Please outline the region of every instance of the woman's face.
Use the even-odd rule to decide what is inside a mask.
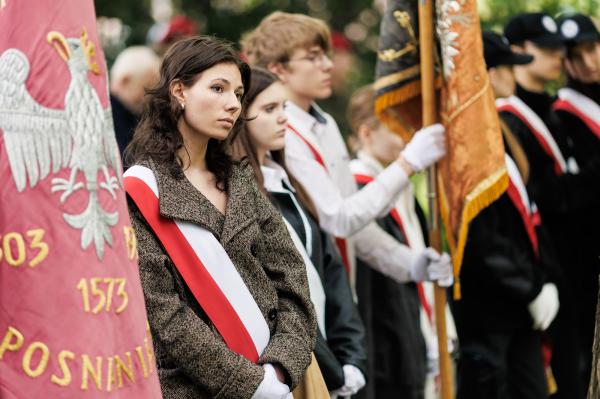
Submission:
[[[263,152],[280,150],[284,148],[287,119],[284,109],[286,98],[286,93],[284,87],[280,82],[276,81],[260,93],[256,97],[249,107],[247,113],[248,118],[256,118],[246,123],[250,138],[258,151]]]
[[[222,140],[226,139],[239,116],[241,112],[241,101],[244,91],[241,74],[237,66],[232,63],[222,63],[214,66],[202,72],[197,80],[192,86],[183,88],[182,93],[184,106],[183,121],[192,131],[212,139]]]

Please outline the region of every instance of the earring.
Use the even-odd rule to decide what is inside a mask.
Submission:
[[[183,103],[180,103],[182,110],[186,109],[185,108],[185,103],[181,102]]]

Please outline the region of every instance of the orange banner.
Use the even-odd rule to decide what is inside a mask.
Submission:
[[[448,150],[447,155],[439,164],[440,209],[446,229],[446,235],[451,251],[456,279],[455,296],[460,296],[460,269],[470,221],[484,208],[498,198],[508,187],[508,178],[504,162],[504,149],[499,121],[483,55],[482,40],[476,0],[455,1],[451,0],[438,0],[436,4],[437,18],[436,26],[441,52],[438,63],[440,94],[440,118],[446,129]],[[415,83],[420,80],[418,59],[413,39],[418,31],[416,12],[416,1],[397,0],[386,12],[390,26],[381,29],[382,34],[388,34],[387,38],[381,38],[377,72],[387,72],[379,75],[375,85],[377,90],[376,112],[390,127],[403,136],[414,132],[420,121],[420,91]],[[405,42],[395,46],[394,38],[405,38]],[[390,32],[402,32],[390,36]]]

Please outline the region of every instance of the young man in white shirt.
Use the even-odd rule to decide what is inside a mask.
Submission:
[[[285,86],[288,96],[287,115],[289,123],[286,138],[286,160],[289,170],[304,187],[316,206],[321,227],[338,238],[338,246],[349,270],[354,270],[354,258],[355,254],[378,271],[400,282],[410,281],[435,280],[449,286],[452,281],[452,270],[449,256],[429,249],[417,252],[400,243],[376,225],[373,220],[388,213],[396,197],[407,185],[409,176],[437,161],[445,154],[444,128],[440,125],[433,125],[418,132],[399,157],[370,183],[359,191],[349,168],[350,159],[341,134],[334,119],[318,107],[313,101],[331,96],[331,75],[333,63],[328,54],[330,47],[330,31],[323,21],[305,15],[276,12],[264,18],[256,29],[246,35],[242,41],[243,51],[251,64],[265,67],[277,74]]]

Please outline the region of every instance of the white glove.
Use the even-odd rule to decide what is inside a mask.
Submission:
[[[330,393],[331,398],[343,397],[347,397],[351,396],[355,394],[361,389],[365,386],[366,382],[364,376],[360,370],[353,365],[343,365],[344,381],[344,385],[340,388],[331,392]]]
[[[436,162],[444,156],[446,152],[445,137],[445,128],[440,124],[434,124],[417,131],[411,140],[406,146],[401,155],[407,163],[409,163],[415,172],[422,170]]]
[[[529,303],[528,308],[530,314],[533,320],[533,329],[538,330],[546,330],[554,319],[559,309],[559,305],[558,292],[556,286],[552,283],[547,283],[543,285],[542,289],[538,295],[533,301]]]
[[[289,387],[285,384],[281,383],[277,378],[277,375],[274,368],[271,364],[264,364],[263,368],[265,372],[264,377],[251,399],[287,399],[289,394],[291,395]]]
[[[410,278],[414,281],[437,281],[440,287],[447,287],[453,284],[453,270],[450,256],[446,253],[440,254],[432,248],[428,247],[419,254],[413,261],[410,268]]]

